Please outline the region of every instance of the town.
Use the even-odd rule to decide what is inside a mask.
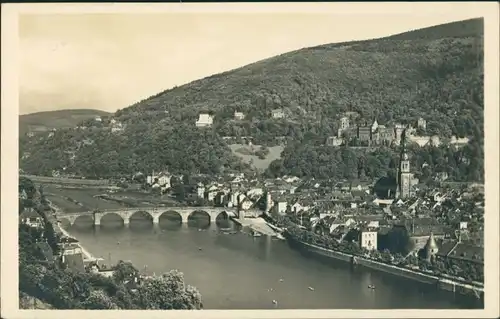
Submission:
[[[373,147],[387,142],[400,150],[398,173],[393,183],[381,192],[376,190],[378,181],[340,180],[316,180],[287,176],[271,179],[234,172],[219,176],[199,175],[186,176],[171,174],[168,170],[148,173],[136,172],[129,178],[121,178],[115,181],[103,180],[95,182],[108,188],[107,198],[112,200],[121,188],[136,189],[160,198],[169,197],[180,206],[205,207],[217,207],[237,210],[235,221],[242,224],[245,219],[264,219],[271,228],[290,231],[295,227],[309,235],[300,235],[301,240],[312,241],[319,245],[355,255],[368,257],[400,267],[459,281],[482,288],[484,277],[484,185],[447,182],[440,173],[434,177],[434,186],[430,187],[422,183],[414,176],[408,155],[405,150],[406,143],[425,138],[413,135],[416,130],[425,132],[425,120],[419,119],[417,127],[397,125],[393,128],[387,128],[374,122],[370,125],[350,127],[348,118],[341,119],[338,137],[329,138],[326,145],[339,147],[352,131],[357,132],[357,139],[363,145]],[[60,249],[61,255],[83,270],[83,254],[73,243]],[[33,209],[26,208],[19,221],[34,227],[41,227],[40,218]],[[55,174],[47,181],[55,178],[68,183],[92,185],[93,181],[73,179]],[[257,233],[261,232],[258,227],[251,227]],[[453,143],[465,143],[456,138]],[[96,270],[96,264],[92,264],[91,268]],[[20,198],[26,198],[24,192]],[[200,115],[200,121],[205,117]]]

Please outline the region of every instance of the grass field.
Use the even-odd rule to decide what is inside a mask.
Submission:
[[[259,159],[258,156],[252,155],[247,155],[252,152],[252,146],[240,144],[231,144],[229,146],[234,155],[235,155],[242,159],[244,162],[249,163],[253,160],[253,167],[259,171],[263,171],[268,168],[271,162],[281,157],[281,153],[283,150],[283,146],[277,146],[269,147],[269,153],[265,159]],[[247,154],[242,154],[243,149],[249,150]],[[253,145],[253,147],[256,151],[260,146],[258,145]]]
[[[69,213],[73,212],[86,211],[97,209],[104,210],[131,207],[151,207],[159,205],[166,206],[178,206],[177,202],[167,196],[162,196],[134,191],[127,191],[112,193],[107,193],[106,191],[89,188],[80,188],[82,189],[57,187],[53,185],[44,185],[44,191],[47,197],[51,202],[62,210]],[[106,195],[109,199],[94,197],[96,195]]]

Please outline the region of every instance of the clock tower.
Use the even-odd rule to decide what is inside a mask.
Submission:
[[[396,198],[407,198],[411,196],[411,183],[414,175],[410,171],[410,164],[409,157],[406,151],[405,145],[406,139],[406,129],[402,132],[401,146],[400,161],[398,169],[397,178],[397,185]]]

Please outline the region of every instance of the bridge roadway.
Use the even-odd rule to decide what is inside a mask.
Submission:
[[[190,216],[195,212],[200,212],[209,216],[211,223],[216,221],[217,217],[222,214],[228,217],[244,218],[245,215],[249,215],[258,216],[260,212],[256,210],[244,211],[240,210],[239,215],[236,208],[218,207],[147,207],[142,208],[129,208],[111,209],[92,211],[69,213],[60,213],[56,215],[59,220],[67,220],[72,226],[76,221],[76,220],[85,216],[89,216],[93,219],[94,225],[100,225],[101,221],[104,216],[112,214],[120,216],[124,222],[125,226],[129,224],[132,216],[141,212],[150,216],[154,224],[158,224],[161,216],[166,213],[175,213],[181,217],[182,223],[187,223]]]

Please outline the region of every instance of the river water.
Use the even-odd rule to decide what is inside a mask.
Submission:
[[[352,269],[346,262],[327,262],[307,258],[298,251],[291,249],[286,242],[265,236],[253,237],[243,232],[232,234],[221,233],[221,228],[241,229],[231,221],[225,220],[210,224],[203,220],[192,221],[188,224],[178,225],[170,220],[160,220],[160,225],[154,226],[145,220],[133,221],[127,226],[123,226],[119,220],[94,227],[83,223],[65,228],[81,242],[83,246],[95,256],[104,258],[104,263],[113,264],[120,260],[129,260],[142,271],[159,274],[172,269],[179,269],[184,273],[186,282],[197,287],[202,295],[205,309],[380,309],[431,309],[482,308],[484,304],[470,297],[458,297],[432,287],[382,273],[365,269]],[[375,290],[367,289],[370,284],[375,285]]]

